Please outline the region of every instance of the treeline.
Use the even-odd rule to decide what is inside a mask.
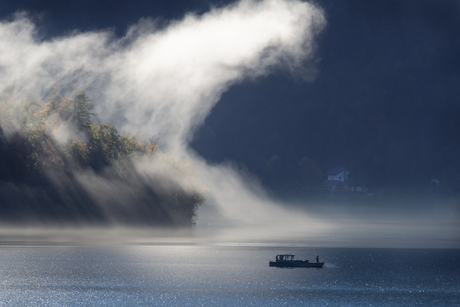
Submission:
[[[0,98],[0,119],[1,123],[0,132],[0,153],[2,158],[0,162],[0,180],[25,181],[40,175],[45,167],[62,166],[81,169],[90,168],[97,171],[123,158],[131,157],[136,154],[145,154],[152,155],[157,152],[159,148],[155,141],[145,142],[130,134],[118,134],[116,127],[109,123],[92,123],[91,118],[94,106],[89,100],[84,91],[78,92],[74,98],[62,97],[55,91],[50,96],[47,102],[39,101],[25,97],[13,98],[12,93],[14,89],[10,89]]]
[[[90,223],[117,223],[159,226],[185,226],[193,223],[196,207],[204,202],[205,188],[194,182],[184,185],[184,178],[194,178],[196,172],[189,164],[161,152],[155,140],[143,141],[135,135],[119,133],[112,123],[92,123],[94,106],[82,89],[71,98],[60,95],[57,89],[53,89],[46,102],[25,95],[15,95],[13,87],[3,92],[0,98],[0,221],[15,223],[23,222]],[[145,166],[143,170],[139,166],[142,162]]]

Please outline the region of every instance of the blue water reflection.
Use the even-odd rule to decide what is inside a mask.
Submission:
[[[5,246],[0,249],[0,271],[2,278],[0,285],[0,305],[71,306],[129,306],[133,305],[158,306],[318,306],[392,306],[396,305],[413,306],[421,305],[460,306],[460,250],[307,248],[232,246],[155,246],[118,246],[102,247],[80,246]],[[327,266],[321,269],[311,268],[286,269],[269,267],[268,263],[278,253],[292,252],[300,259],[314,259],[317,253]]]

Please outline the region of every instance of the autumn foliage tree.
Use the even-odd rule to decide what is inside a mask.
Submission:
[[[120,134],[112,123],[93,123],[91,119],[95,107],[83,90],[78,91],[72,98],[61,96],[56,88],[52,89],[47,101],[41,101],[23,94],[17,96],[12,88],[3,92],[0,98],[0,191],[10,183],[38,186],[44,191],[39,193],[43,199],[33,206],[32,212],[40,206],[53,209],[38,212],[48,218],[52,212],[64,219],[79,216],[83,219],[109,220],[113,219],[131,224],[141,220],[145,223],[159,225],[192,223],[196,207],[204,202],[205,188],[185,189],[174,179],[190,175],[193,169],[190,165],[169,155],[161,153],[156,140],[144,141],[137,136],[126,133]],[[105,187],[110,190],[110,184],[124,182],[126,200],[121,197],[117,199],[111,197],[112,192],[106,192],[108,199],[101,199],[100,195],[93,195],[78,182],[72,174],[87,171],[96,172],[99,181],[106,181]],[[150,164],[154,163],[166,165],[169,173],[160,178],[150,174],[140,175],[132,159],[144,158],[144,163]],[[6,209],[18,196],[9,196],[7,192],[0,196],[0,216],[2,212],[2,203]],[[101,203],[110,208],[112,218],[104,217],[105,210],[96,210]],[[13,212],[20,209],[13,206],[6,211]],[[35,197],[30,203],[35,203],[39,197]],[[5,213],[2,218],[12,217]],[[49,174],[52,169],[53,173],[51,180]],[[16,211],[17,217],[22,214]],[[127,208],[125,203],[131,204]],[[166,190],[163,185],[169,186]]]

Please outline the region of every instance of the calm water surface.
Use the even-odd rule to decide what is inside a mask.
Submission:
[[[120,246],[102,247],[80,246],[4,246],[0,248],[0,306],[20,305],[42,306],[254,306],[460,306],[460,250],[311,248],[262,246]],[[314,259],[318,253],[321,260],[326,262],[326,267],[321,269],[309,268],[286,269],[269,267],[268,263],[276,254],[285,252],[294,253],[297,259]]]

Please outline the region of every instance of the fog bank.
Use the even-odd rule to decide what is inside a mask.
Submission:
[[[238,171],[228,166],[211,166],[188,150],[188,145],[195,131],[219,100],[221,94],[232,85],[249,78],[256,78],[280,69],[287,69],[305,78],[314,78],[314,72],[308,70],[306,65],[315,55],[315,38],[326,24],[322,9],[307,2],[278,0],[256,1],[244,0],[225,7],[215,8],[200,16],[191,14],[180,20],[171,21],[166,27],[157,28],[154,20],[145,19],[130,27],[123,38],[117,38],[109,31],[78,33],[43,41],[37,35],[36,27],[24,13],[17,14],[14,20],[0,22],[0,37],[2,41],[0,48],[0,91],[8,90],[11,96],[18,100],[20,95],[27,94],[44,100],[52,87],[59,89],[63,95],[71,95],[76,88],[84,88],[96,108],[97,118],[102,121],[115,123],[120,131],[136,133],[145,139],[160,136],[163,150],[192,163],[200,175],[200,179],[209,190],[210,203],[227,219],[245,223],[268,222],[277,219],[288,220],[295,217],[274,204],[252,180],[244,180]],[[120,208],[122,217],[131,215],[120,203],[129,203],[136,183],[104,178],[88,173],[79,173],[74,176],[79,183],[79,188],[102,206],[98,209],[104,212],[108,206]],[[76,133],[69,125],[51,133],[59,141],[75,138]],[[7,136],[15,133],[15,128],[28,118],[11,116],[14,120],[5,132]],[[153,173],[166,184],[172,181],[182,187],[187,184],[179,177],[173,179]],[[137,172],[150,174],[151,167],[145,162],[134,161],[135,165],[141,164]],[[55,185],[60,194],[66,194],[66,188]],[[131,214],[142,218],[142,210]],[[36,206],[31,212],[31,216],[38,215]],[[67,202],[71,210],[79,205]]]
[[[314,80],[315,72],[310,69],[316,50],[315,40],[326,25],[324,13],[317,5],[299,1],[275,0],[258,1],[244,0],[225,7],[215,8],[202,15],[187,15],[183,19],[171,21],[166,27],[158,28],[154,20],[145,19],[130,27],[123,38],[118,38],[110,31],[105,30],[83,33],[75,33],[45,41],[37,37],[36,26],[23,14],[18,14],[14,19],[0,23],[0,92],[14,85],[14,96],[26,92],[41,99],[46,98],[53,86],[59,88],[63,95],[71,95],[75,88],[84,88],[96,107],[97,119],[103,122],[112,122],[122,131],[138,134],[143,138],[159,137],[164,151],[189,162],[198,170],[199,180],[209,189],[207,209],[198,212],[197,234],[205,243],[249,241],[253,242],[289,242],[288,238],[300,239],[301,244],[367,245],[399,246],[398,236],[405,231],[423,244],[423,238],[427,233],[418,219],[413,220],[416,224],[407,224],[410,218],[397,220],[385,226],[385,220],[372,221],[370,214],[363,219],[348,218],[341,219],[336,207],[333,214],[298,209],[271,198],[251,175],[230,164],[211,165],[189,149],[189,144],[195,132],[219,100],[221,95],[233,85],[281,70],[288,71],[309,81]],[[115,203],[122,208],[120,216],[129,216],[131,208],[124,208],[131,199],[123,197],[130,193],[138,196],[136,181],[124,182],[111,175],[109,180],[85,172],[76,174],[82,189],[104,208]],[[135,176],[160,181],[159,188],[167,190],[170,180],[186,190],[188,182],[170,172],[159,174],[153,164],[135,159],[136,171]],[[433,246],[435,240],[458,229],[450,223],[448,229],[438,231],[425,246]],[[132,211],[132,221],[142,220],[144,211]],[[456,245],[457,236],[449,235],[449,246]],[[55,137],[61,139],[62,133],[56,132]],[[8,132],[14,134],[14,126]]]

